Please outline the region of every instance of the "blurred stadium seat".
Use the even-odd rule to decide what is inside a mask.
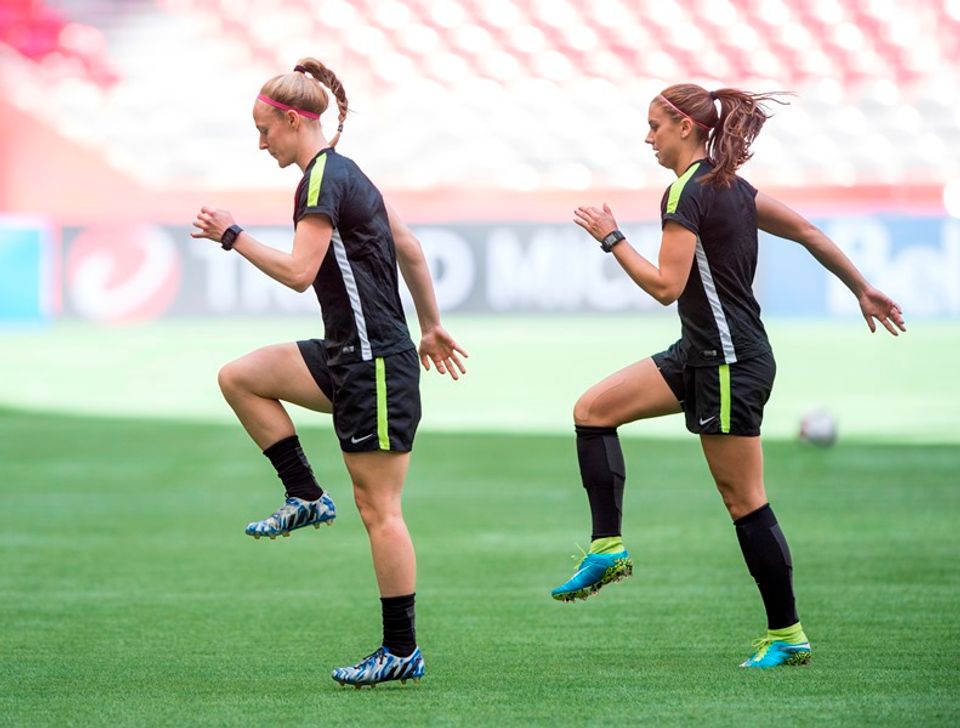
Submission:
[[[107,45],[104,37],[99,29],[89,24],[72,22],[56,9],[38,0],[6,0],[0,8],[0,44],[61,77],[78,77],[98,86],[107,87],[117,81],[117,76],[107,57]]]
[[[98,148],[111,163],[151,183],[231,187],[288,186],[288,181],[248,161],[255,139],[249,118],[250,101],[264,79],[290,68],[300,55],[316,55],[339,73],[358,112],[350,121],[344,145],[384,186],[399,189],[467,188],[516,189],[642,188],[662,185],[663,177],[645,154],[646,109],[651,97],[666,84],[689,80],[714,88],[729,85],[755,90],[791,90],[798,95],[765,130],[746,174],[756,183],[783,186],[944,183],[960,170],[960,69],[960,0],[676,0],[408,0],[134,0],[120,4],[97,0],[5,1],[0,21],[0,69],[17,107],[56,121],[64,134]]]

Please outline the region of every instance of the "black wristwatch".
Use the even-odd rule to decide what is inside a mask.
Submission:
[[[624,235],[620,230],[615,229],[604,237],[600,242],[601,247],[604,252],[610,253],[616,244],[625,239]]]
[[[235,224],[225,230],[221,238],[221,247],[225,250],[231,250],[233,247],[238,236],[244,230],[239,225]]]

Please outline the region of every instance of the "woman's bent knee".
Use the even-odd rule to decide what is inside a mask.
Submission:
[[[573,410],[573,418],[575,425],[583,425],[587,424],[586,419],[588,417],[588,413],[582,405],[583,398],[579,398],[575,404]]]
[[[607,424],[598,420],[598,414],[594,410],[594,405],[596,401],[596,397],[590,390],[581,396],[575,404],[573,411],[573,417],[575,425],[588,426],[601,426]]]
[[[222,393],[226,395],[236,389],[236,379],[234,363],[232,362],[221,367],[218,373],[217,380]]]
[[[247,380],[246,373],[246,367],[241,360],[234,360],[221,367],[218,373],[218,383],[221,390],[225,397],[241,393],[247,389],[246,384]]]
[[[624,423],[619,420],[614,412],[606,411],[601,407],[597,407],[597,397],[589,391],[581,397],[574,406],[573,416],[575,425],[580,426],[603,427],[618,427]]]

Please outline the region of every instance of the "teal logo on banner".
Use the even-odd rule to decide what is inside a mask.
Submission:
[[[49,272],[49,262],[51,258],[49,230],[43,224],[21,219],[0,217],[0,324],[6,323],[27,324],[44,322],[50,318],[51,278]]]

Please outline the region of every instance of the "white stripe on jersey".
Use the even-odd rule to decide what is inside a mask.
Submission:
[[[332,235],[331,243],[333,247],[336,260],[340,269],[343,280],[355,321],[361,349],[361,360],[371,360],[373,356],[368,336],[357,285],[339,230],[335,228]]]
[[[736,354],[727,322],[712,276],[704,249],[699,234],[696,240],[696,259],[701,279],[703,283],[705,294],[710,305],[718,330],[726,364],[731,364],[737,361]]]

